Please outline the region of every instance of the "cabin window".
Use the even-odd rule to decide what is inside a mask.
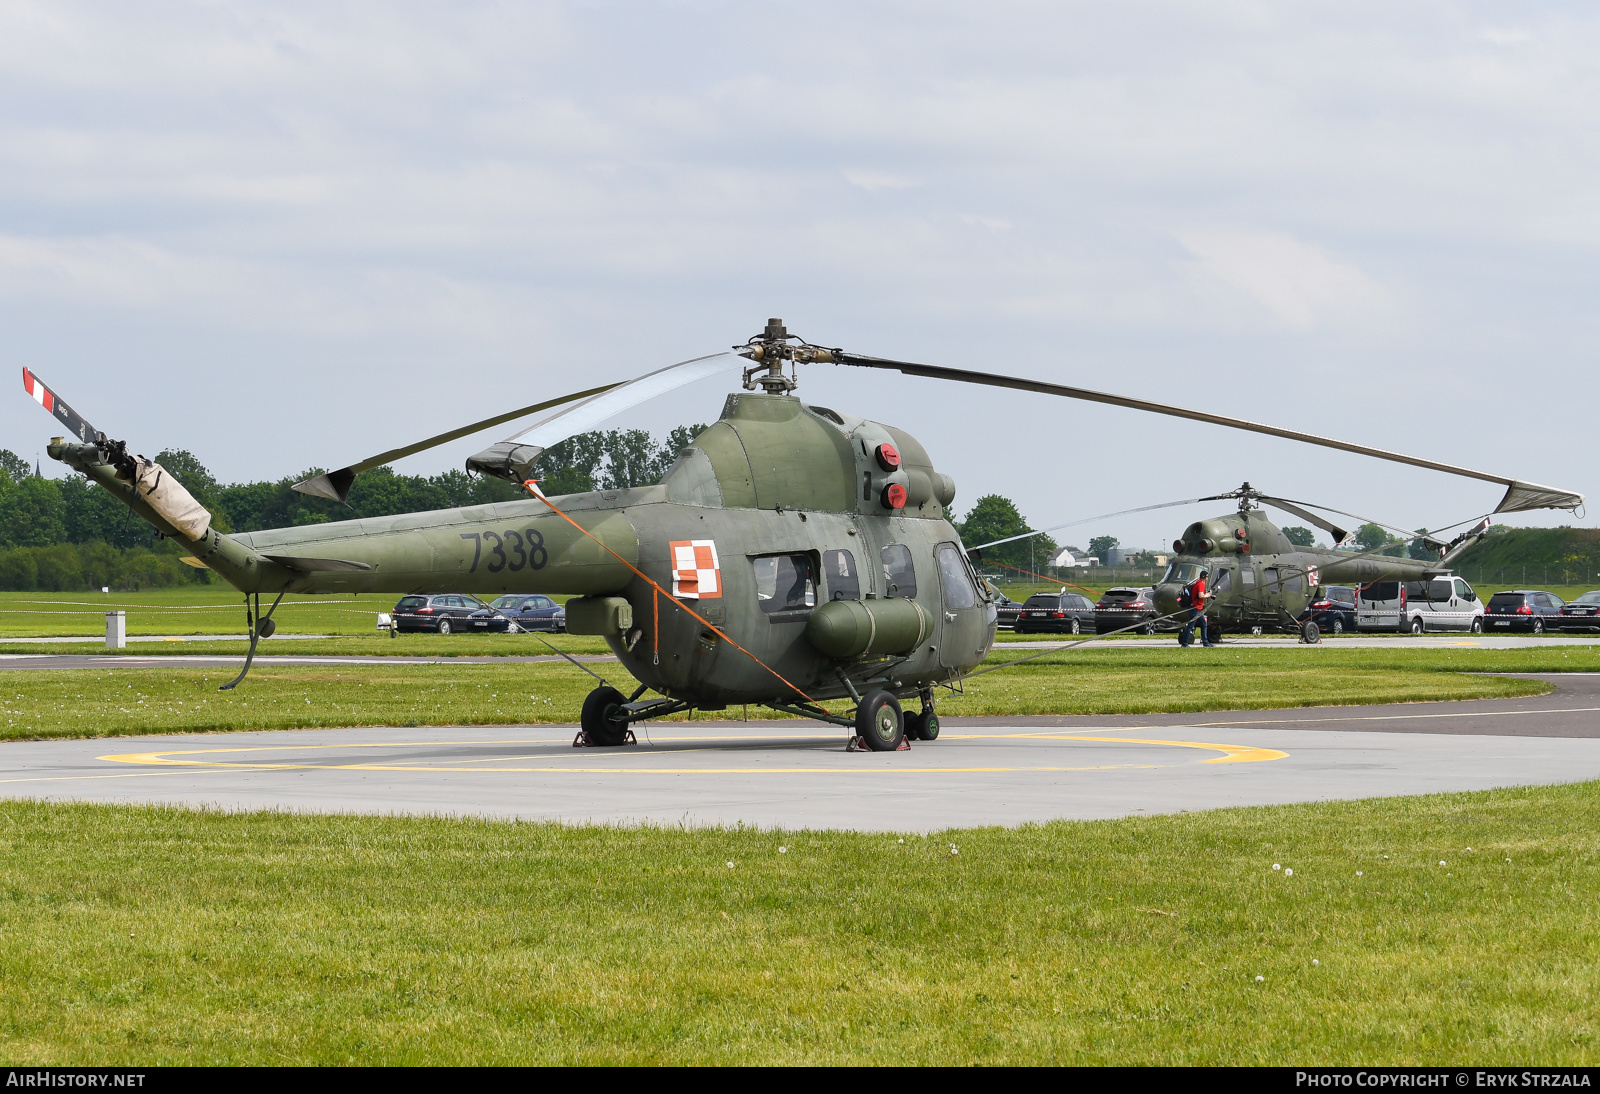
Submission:
[[[1219,596],[1230,591],[1232,587],[1232,571],[1228,569],[1222,569],[1215,572],[1210,591],[1213,596]]]
[[[952,544],[942,544],[936,552],[943,585],[944,604],[947,610],[953,611],[973,608],[976,604],[976,592],[968,575],[960,553]]]
[[[1294,593],[1300,593],[1303,589],[1303,577],[1299,574],[1294,574],[1284,579],[1283,584],[1283,588],[1285,592]]]
[[[1262,574],[1264,591],[1271,592],[1281,592],[1281,587],[1279,581],[1279,572],[1277,568],[1273,567],[1269,567],[1264,569]]]
[[[911,553],[908,547],[902,544],[890,544],[882,548],[881,552],[885,581],[886,594],[890,597],[915,598],[917,593],[917,582]]]
[[[1256,583],[1256,579],[1254,571],[1252,567],[1247,565],[1240,568],[1240,572],[1243,588],[1247,589],[1255,587]]]
[[[861,599],[860,576],[852,552],[843,549],[822,552],[823,572],[830,600],[857,600]]]
[[[758,598],[763,612],[770,613],[810,609],[816,606],[816,587],[810,558],[804,554],[786,554],[753,558],[753,562]]]

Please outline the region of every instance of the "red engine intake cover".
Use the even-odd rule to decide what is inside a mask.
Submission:
[[[901,466],[901,457],[897,450],[892,444],[884,443],[877,446],[875,453],[876,460],[883,470],[892,472]]]
[[[907,500],[907,491],[903,485],[896,483],[891,483],[884,488],[881,494],[881,500],[884,507],[897,510],[905,507]]]

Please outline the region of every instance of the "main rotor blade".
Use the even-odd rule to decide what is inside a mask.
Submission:
[[[1541,508],[1577,509],[1585,502],[1582,494],[1444,463],[1251,421],[1102,392],[991,373],[897,361],[832,350],[828,357],[842,364],[897,371],[904,374],[1027,391],[1116,406],[1244,430],[1505,485],[1508,491],[1494,512],[1510,512]]]
[[[1335,546],[1346,538],[1348,532],[1322,517],[1284,499],[1260,496],[1258,500],[1264,504],[1271,505],[1308,521],[1327,532],[1333,537]]]
[[[392,449],[345,467],[297,483],[291,488],[299,492],[342,502],[348,497],[355,476],[361,472],[474,433],[542,410],[598,395],[620,386],[621,382],[592,388],[507,412],[403,447]]]
[[[521,483],[533,477],[533,464],[544,451],[573,436],[589,431],[623,411],[693,382],[742,365],[743,359],[732,353],[723,352],[677,363],[605,389],[600,393],[550,415],[507,439],[469,458],[466,467],[471,470]]]

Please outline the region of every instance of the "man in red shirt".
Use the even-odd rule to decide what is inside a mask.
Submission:
[[[1205,612],[1209,595],[1206,580],[1210,572],[1203,567],[1194,581],[1184,589],[1189,605],[1188,616],[1179,635],[1180,646],[1187,647],[1191,645],[1197,628],[1203,645],[1209,647],[1216,645],[1210,641],[1205,618]]]

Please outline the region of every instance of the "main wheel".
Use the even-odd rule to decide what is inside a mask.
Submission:
[[[1075,618],[1071,621],[1070,628],[1070,633],[1074,635],[1079,635],[1081,632],[1081,622]]]
[[[1301,629],[1301,636],[1304,642],[1308,644],[1318,644],[1321,640],[1320,629],[1315,622],[1306,622]]]
[[[904,713],[905,735],[913,740],[930,741],[937,739],[940,731],[940,724],[936,712],[925,708],[921,712]]]
[[[585,699],[581,710],[580,723],[587,737],[592,744],[603,746],[619,746],[625,743],[628,726],[625,714],[622,709],[625,699],[617,689],[607,686],[600,686],[591,691]]]
[[[441,619],[438,625],[438,634],[443,635],[449,635],[451,632],[451,626],[448,619]]]
[[[897,699],[886,691],[879,689],[868,693],[860,702],[855,717],[856,731],[870,750],[877,751],[894,751],[898,749],[905,737],[905,721],[902,709]]]
[[[1543,619],[1536,619],[1533,624],[1532,633],[1536,636],[1542,636],[1545,632],[1545,625]]]
[[[1409,628],[1410,634],[1419,635],[1425,633],[1425,624],[1420,615],[1412,619]]]

